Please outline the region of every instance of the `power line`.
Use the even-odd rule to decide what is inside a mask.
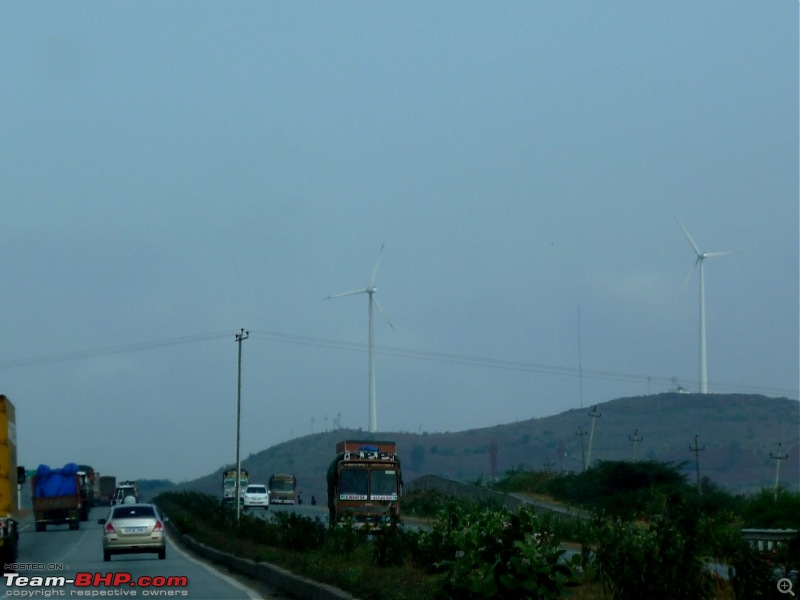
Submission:
[[[229,336],[229,331],[220,333],[212,333],[161,340],[81,351],[77,351],[33,357],[0,361],[0,370],[54,363],[119,354],[157,349],[165,347],[189,344],[216,339],[221,339]]]
[[[445,353],[376,345],[373,350],[380,354],[410,359],[534,373],[612,381],[648,385],[654,382],[669,385],[674,384],[673,377],[658,377],[608,371],[540,364],[451,353]],[[0,371],[9,369],[156,349],[220,339],[229,337],[229,332],[216,332],[147,342],[18,359],[0,361]],[[297,345],[368,353],[368,344],[270,331],[251,331],[251,337]],[[798,395],[798,390],[751,385],[709,382],[714,389],[740,393],[744,392],[780,394],[788,397]]]

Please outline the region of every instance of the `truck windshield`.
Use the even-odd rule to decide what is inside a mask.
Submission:
[[[293,481],[289,480],[274,480],[270,483],[270,487],[273,491],[286,492],[290,492],[294,490],[295,486]]]
[[[387,470],[382,469],[371,471],[371,482],[370,495],[371,499],[380,500],[397,500],[397,473],[395,469]]]
[[[368,487],[368,470],[360,468],[348,468],[342,470],[340,478],[339,493],[341,498],[346,499],[366,499]]]

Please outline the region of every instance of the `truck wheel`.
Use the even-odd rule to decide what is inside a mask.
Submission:
[[[44,523],[38,523],[38,521],[35,525],[35,531],[38,532],[42,532],[46,530],[46,524]]]
[[[72,530],[79,530],[80,524],[80,522],[78,521],[71,521],[69,524],[69,529]]]

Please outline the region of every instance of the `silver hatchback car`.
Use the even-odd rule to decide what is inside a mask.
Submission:
[[[103,560],[108,562],[113,554],[128,553],[157,553],[159,559],[166,559],[166,553],[165,518],[161,517],[155,505],[146,503],[131,503],[112,506],[107,518],[99,519],[98,523],[103,525]]]

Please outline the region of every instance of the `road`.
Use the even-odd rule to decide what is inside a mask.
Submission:
[[[18,577],[6,573],[0,593],[0,599],[37,598],[186,598],[196,600],[240,599],[244,600],[271,599],[288,599],[288,597],[262,584],[230,575],[192,557],[168,538],[166,560],[159,560],[155,554],[114,555],[109,562],[104,562],[102,555],[102,527],[96,520],[107,515],[107,508],[92,508],[89,521],[82,522],[79,531],[70,531],[67,525],[48,527],[46,532],[35,532],[30,518],[23,520],[20,541]],[[76,584],[51,580],[47,587],[34,586],[31,579],[26,586],[22,577],[38,577],[62,577],[66,580],[74,579]],[[99,586],[76,585],[84,579],[99,581]],[[97,579],[112,574],[109,583]],[[146,588],[138,584],[151,583]],[[129,574],[130,582],[123,581]]]

